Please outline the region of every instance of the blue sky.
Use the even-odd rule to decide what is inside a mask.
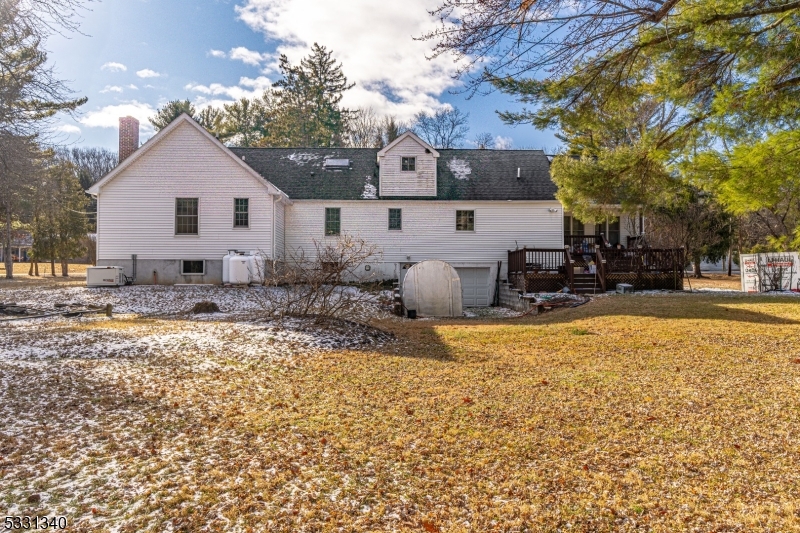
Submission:
[[[426,60],[431,44],[412,40],[435,24],[426,11],[436,6],[436,0],[406,0],[395,5],[377,0],[348,0],[344,3],[322,0],[98,0],[82,13],[81,33],[52,37],[47,44],[51,61],[76,94],[90,98],[75,120],[64,116],[58,126],[61,140],[80,146],[101,146],[116,150],[118,116],[135,115],[142,122],[142,141],[153,133],[146,119],[168,100],[190,98],[197,106],[218,105],[242,96],[256,96],[277,79],[277,55],[285,52],[293,63],[305,56],[314,41],[333,49],[349,79],[357,84],[345,97],[347,107],[372,107],[375,111],[407,119],[416,112],[450,104],[470,113],[470,137],[485,131],[516,147],[555,149],[558,143],[551,132],[539,132],[529,126],[509,127],[501,123],[494,111],[520,107],[504,95],[495,94],[467,99],[451,76],[456,66],[450,57]]]

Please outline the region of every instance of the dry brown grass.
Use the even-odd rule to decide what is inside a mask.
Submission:
[[[30,263],[14,263],[14,279],[10,280],[5,279],[6,269],[4,264],[0,263],[0,287],[15,287],[54,285],[69,285],[85,283],[86,269],[92,265],[82,264],[69,264],[68,269],[69,277],[62,277],[60,264],[56,264],[55,271],[57,276],[52,276],[52,272],[49,263],[39,263],[39,276],[28,276]]]
[[[800,531],[800,352],[800,306],[794,298],[679,295],[604,297],[580,308],[515,321],[387,321],[380,325],[398,334],[397,344],[378,351],[344,351],[302,355],[280,363],[220,358],[208,370],[194,364],[206,355],[191,345],[151,358],[107,361],[63,360],[41,367],[0,362],[1,374],[18,388],[3,397],[4,413],[40,411],[35,425],[0,444],[0,508],[19,504],[24,493],[49,493],[39,512],[68,509],[76,530],[102,530],[118,524],[124,531],[163,530],[168,520],[176,530],[331,531],[775,531]],[[176,321],[148,320],[147,330],[169,332],[181,326]],[[99,319],[75,329],[107,328],[110,322]],[[63,457],[58,475],[40,475]],[[120,333],[137,324],[134,320],[120,322]],[[79,483],[93,471],[92,483]]]
[[[734,275],[729,277],[727,274],[703,274],[704,277],[699,279],[691,278],[684,283],[684,288],[689,289],[690,284],[692,289],[705,288],[722,289],[734,291],[741,291],[741,278],[738,273],[734,273]]]

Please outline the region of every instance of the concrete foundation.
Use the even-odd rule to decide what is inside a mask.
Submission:
[[[521,291],[517,290],[509,284],[501,282],[499,291],[499,302],[501,307],[511,309],[523,313],[527,313],[530,311],[529,315],[534,315],[538,314],[539,309],[533,298],[520,298]]]
[[[151,285],[155,284],[162,285],[187,284],[222,284],[222,259],[214,260],[205,260],[205,274],[197,274],[185,275],[181,273],[181,260],[166,260],[136,259],[136,279],[134,283],[138,285]],[[123,267],[125,275],[129,277],[133,276],[133,261],[129,258],[114,260],[97,260],[97,266],[119,266]]]

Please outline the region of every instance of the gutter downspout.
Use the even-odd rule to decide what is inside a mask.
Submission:
[[[271,240],[272,256],[273,266],[276,259],[275,253],[276,249],[275,242],[275,233],[276,211],[276,200],[275,202],[276,197],[273,196],[272,215],[271,233],[272,235]]]

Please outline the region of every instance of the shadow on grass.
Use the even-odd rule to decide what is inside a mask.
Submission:
[[[543,314],[533,318],[534,323],[558,324],[586,318],[611,316],[628,317],[647,317],[666,320],[714,320],[775,325],[800,325],[800,320],[790,318],[786,315],[800,316],[800,299],[776,297],[689,296],[677,295],[671,296],[643,297],[639,296],[612,296],[595,300],[581,307],[563,309]],[[781,308],[780,314],[771,314],[766,312],[740,308],[744,305],[764,305],[777,306]]]

